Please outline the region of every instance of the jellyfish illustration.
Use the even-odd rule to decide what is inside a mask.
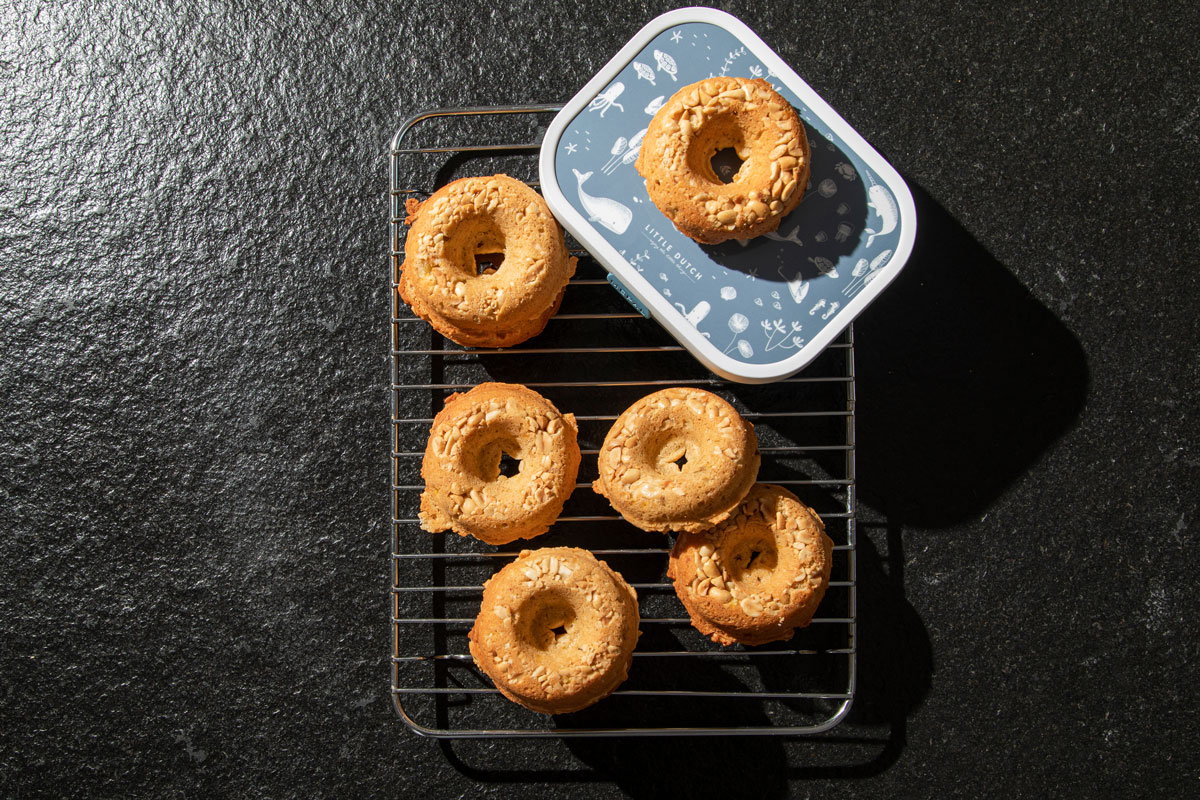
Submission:
[[[838,224],[835,236],[836,241],[840,243],[847,241],[853,232],[853,227],[850,223],[845,222]]]

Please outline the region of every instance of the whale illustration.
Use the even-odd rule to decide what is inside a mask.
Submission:
[[[878,230],[867,228],[863,231],[868,234],[865,247],[869,248],[876,237],[885,235],[895,230],[898,223],[899,213],[898,207],[890,192],[882,186],[875,183],[873,178],[868,174],[871,185],[868,190],[868,205],[880,219],[880,226]]]
[[[577,188],[580,202],[587,214],[589,221],[597,222],[614,233],[619,235],[624,233],[630,224],[633,214],[629,208],[617,201],[610,198],[593,196],[583,191],[583,184],[592,176],[593,172],[581,173],[577,169],[572,169],[578,184]]]

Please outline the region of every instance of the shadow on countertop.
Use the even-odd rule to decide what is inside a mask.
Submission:
[[[927,528],[942,528],[971,520],[987,510],[996,498],[1072,426],[1084,407],[1090,377],[1082,345],[1072,333],[924,191],[910,182],[917,205],[918,237],[910,263],[856,324],[857,408],[857,454],[859,499],[897,524]]]
[[[927,629],[904,595],[904,528],[938,529],[962,523],[981,513],[1076,420],[1085,402],[1089,375],[1083,350],[1076,337],[926,193],[913,185],[919,220],[917,243],[909,265],[856,325],[858,486],[860,499],[887,521],[861,524],[857,550],[858,682],[855,701],[845,723],[826,734],[806,739],[743,737],[565,740],[564,745],[587,769],[520,769],[538,743],[495,742],[478,748],[466,742],[441,742],[448,763],[474,780],[499,783],[557,783],[614,781],[630,796],[690,795],[787,796],[789,781],[834,778],[864,778],[884,772],[899,759],[906,745],[907,720],[928,693],[935,664]]]

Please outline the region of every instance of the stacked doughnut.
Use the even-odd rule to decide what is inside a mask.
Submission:
[[[668,574],[696,629],[720,644],[758,644],[790,638],[796,629],[808,625],[827,587],[831,570],[832,544],[818,515],[783,487],[755,483],[761,460],[753,428],[730,404],[714,394],[695,388],[669,388],[640,399],[620,415],[610,430],[600,451],[599,476],[593,485],[628,522],[647,531],[680,531],[671,555]]]

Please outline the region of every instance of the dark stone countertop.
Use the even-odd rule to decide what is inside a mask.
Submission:
[[[3,14],[0,223],[0,391],[0,794],[7,796],[610,796],[615,795],[1126,796],[1194,793],[1200,774],[1197,680],[1198,367],[1200,110],[1195,85],[1200,18],[1189,4],[984,7],[957,3],[728,4],[901,171],[917,195],[921,230],[910,266],[858,323],[861,687],[851,718],[823,739],[441,745],[406,732],[388,698],[388,558],[389,540],[387,143],[402,118],[431,106],[567,100],[663,3],[537,4],[517,12],[495,3],[101,3],[29,3]]]

